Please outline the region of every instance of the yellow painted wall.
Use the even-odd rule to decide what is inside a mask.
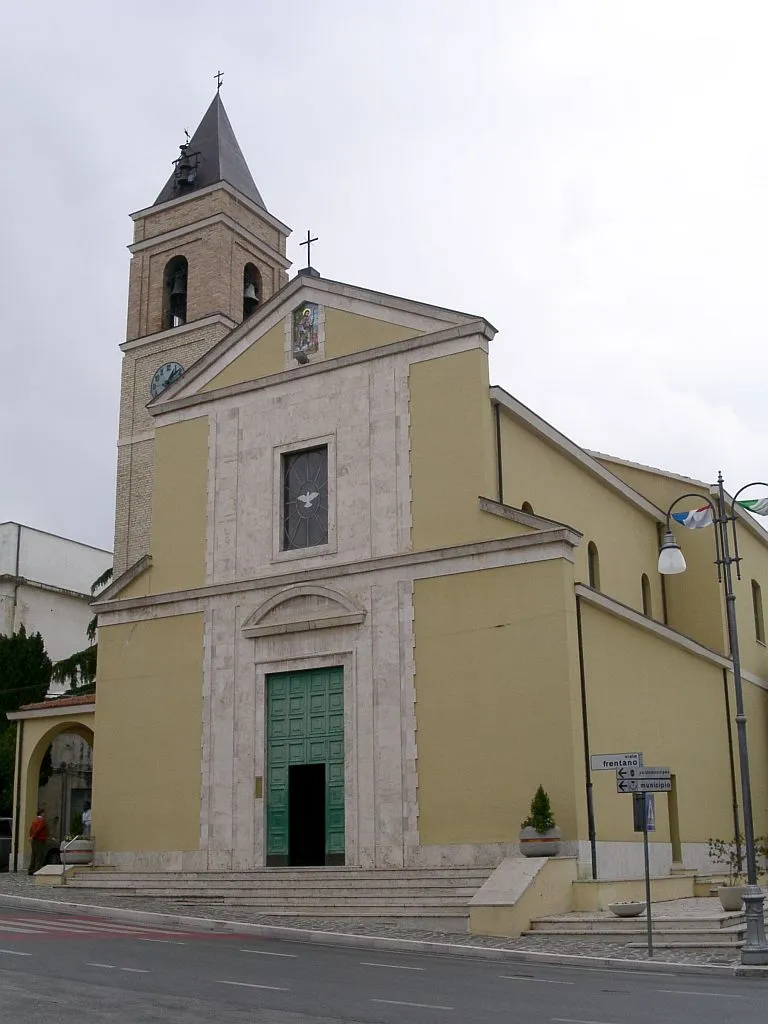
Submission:
[[[621,621],[583,602],[583,628],[588,699],[590,744],[593,753],[643,750],[646,765],[668,766],[676,776],[681,842],[705,842],[709,836],[731,836],[733,832],[725,707],[722,669],[666,642],[647,631]],[[598,839],[633,841],[631,797],[617,795],[614,773],[597,771],[593,776]],[[751,684],[746,688],[754,726],[750,748],[762,747],[762,759],[752,772],[756,807],[765,805],[768,783],[765,753],[768,740],[768,694]],[[666,798],[657,795],[657,830],[654,841],[669,842]]]
[[[425,332],[413,328],[325,306],[324,310],[325,316],[325,358],[333,358],[393,343],[420,335]]]
[[[98,703],[94,767],[93,828],[99,851],[178,851],[199,849],[200,825],[203,650],[203,614],[199,613],[100,628],[99,638]]]
[[[415,550],[473,542],[518,534],[521,530],[503,519],[479,511],[478,496],[496,498],[493,416],[488,394],[488,364],[485,352],[479,349],[416,363],[411,366],[409,379],[410,395],[412,517],[412,543]]]
[[[144,588],[144,576],[148,577],[150,593],[155,594],[199,587],[205,583],[209,422],[207,416],[179,422],[158,428],[155,437],[155,457],[151,535],[152,567],[134,583],[139,591]]]
[[[285,363],[284,347],[285,343],[285,328],[284,321],[280,321],[237,357],[201,389],[203,393],[232,385],[254,380],[282,371]]]
[[[656,521],[519,423],[501,411],[501,426],[505,502],[519,507],[526,501],[532,505],[534,513],[567,523],[585,535],[576,553],[576,580],[588,584],[587,549],[591,540],[598,548],[600,574],[600,590],[636,610],[643,611],[641,581],[643,573],[647,575],[651,586],[653,618],[663,621],[661,586],[657,571],[658,546]]]
[[[422,844],[517,842],[520,823],[540,782],[550,794],[556,819],[567,839],[576,836],[576,794],[584,793],[576,653],[568,639],[567,620],[573,618],[572,565],[563,559],[416,581],[414,585],[415,675],[418,764],[419,833]]]

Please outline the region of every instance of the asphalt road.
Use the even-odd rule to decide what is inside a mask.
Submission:
[[[764,1024],[768,1011],[768,980],[748,978],[731,978],[518,964],[445,956],[395,953],[273,941],[234,935],[162,931],[99,919],[0,907],[0,1020],[22,1024],[58,1024],[69,1019],[102,1024],[199,1024],[203,1022],[263,1024],[336,1024],[343,1021],[382,1024],[434,1024],[438,1022],[519,1022],[527,1024],[645,1024],[651,1022],[710,1024]]]

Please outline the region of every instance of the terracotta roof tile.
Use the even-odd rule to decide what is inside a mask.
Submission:
[[[95,694],[84,694],[82,695],[75,695],[56,698],[51,698],[41,702],[26,704],[19,708],[19,711],[40,710],[52,708],[93,704],[96,698]]]

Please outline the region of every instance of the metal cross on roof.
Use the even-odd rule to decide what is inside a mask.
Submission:
[[[217,82],[217,92],[220,91],[223,80],[223,73],[219,70],[214,77],[216,78]]]
[[[302,246],[307,246],[307,268],[311,267],[311,243],[318,241],[318,237],[311,237],[311,233],[309,229],[307,232],[307,239],[299,244]]]

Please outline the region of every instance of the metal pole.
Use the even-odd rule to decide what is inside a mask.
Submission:
[[[753,965],[768,965],[768,946],[766,942],[762,891],[757,884],[757,877],[750,775],[747,739],[747,720],[744,707],[738,634],[731,567],[732,561],[730,551],[727,526],[728,520],[722,474],[718,473],[718,500],[719,512],[716,525],[720,535],[720,548],[723,565],[723,581],[725,589],[728,636],[734,677],[739,763],[741,782],[748,884],[744,899],[747,930],[745,944],[742,950],[742,963]]]
[[[590,842],[592,879],[597,880],[598,872],[594,802],[591,768],[589,735],[585,664],[583,640],[583,633],[580,597],[576,594],[576,616],[581,698],[584,748],[586,797],[588,825],[588,837]]]
[[[650,869],[649,862],[648,825],[647,802],[645,794],[643,792],[643,839],[645,882],[646,906],[647,941],[648,957],[653,958],[653,947],[651,905]]]

